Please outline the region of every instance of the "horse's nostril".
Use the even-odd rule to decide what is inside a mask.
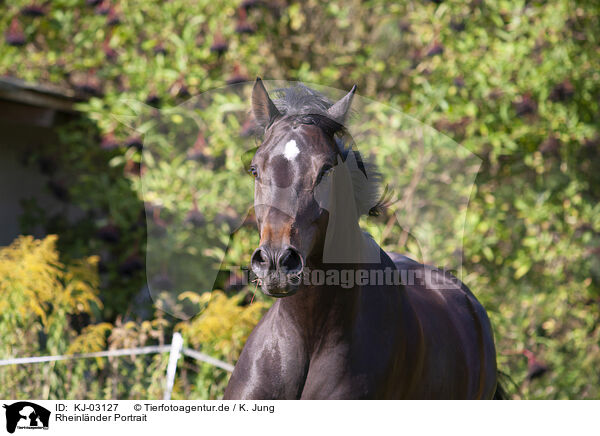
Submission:
[[[254,260],[254,261],[259,263],[262,264],[266,263],[267,261],[267,259],[263,256],[263,252],[262,249],[260,249],[255,253]]]
[[[251,258],[251,267],[254,273],[260,277],[266,274],[269,270],[274,268],[274,266],[270,260],[270,258],[263,248],[261,247],[256,249]]]
[[[278,266],[281,271],[288,274],[292,274],[301,272],[303,268],[303,263],[302,258],[300,254],[297,250],[292,247],[287,247],[289,248],[284,249],[278,259]]]

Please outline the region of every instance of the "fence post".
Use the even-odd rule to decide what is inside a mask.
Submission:
[[[169,359],[166,376],[166,385],[163,400],[171,400],[171,394],[174,384],[175,375],[176,375],[177,364],[183,344],[183,337],[178,331],[173,334],[170,350]]]

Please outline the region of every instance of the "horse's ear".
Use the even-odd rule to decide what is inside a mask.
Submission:
[[[328,109],[327,114],[330,118],[339,123],[344,124],[348,115],[357,86],[355,84],[348,94],[341,99]]]
[[[261,79],[257,77],[252,94],[252,110],[257,123],[265,129],[280,113],[270,98],[265,88]]]

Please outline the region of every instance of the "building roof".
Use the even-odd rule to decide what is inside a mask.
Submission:
[[[83,99],[72,90],[50,85],[29,83],[22,80],[10,77],[0,77],[0,120],[37,125],[43,127],[50,127],[55,124],[62,114],[75,114],[74,104]]]

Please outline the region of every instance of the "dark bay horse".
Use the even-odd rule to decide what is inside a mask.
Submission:
[[[240,356],[225,392],[224,399],[492,399],[497,391],[496,353],[491,326],[485,310],[466,286],[449,274],[394,253],[386,253],[359,227],[358,218],[364,213],[375,213],[380,208],[377,172],[346,145],[348,136],[344,126],[356,87],[334,105],[315,91],[302,86],[281,90],[281,99],[272,100],[258,78],[253,89],[252,106],[255,119],[264,130],[264,138],[253,159],[249,170],[255,178],[255,207],[261,243],[252,256],[251,267],[258,278],[263,292],[278,299],[252,332]]]

